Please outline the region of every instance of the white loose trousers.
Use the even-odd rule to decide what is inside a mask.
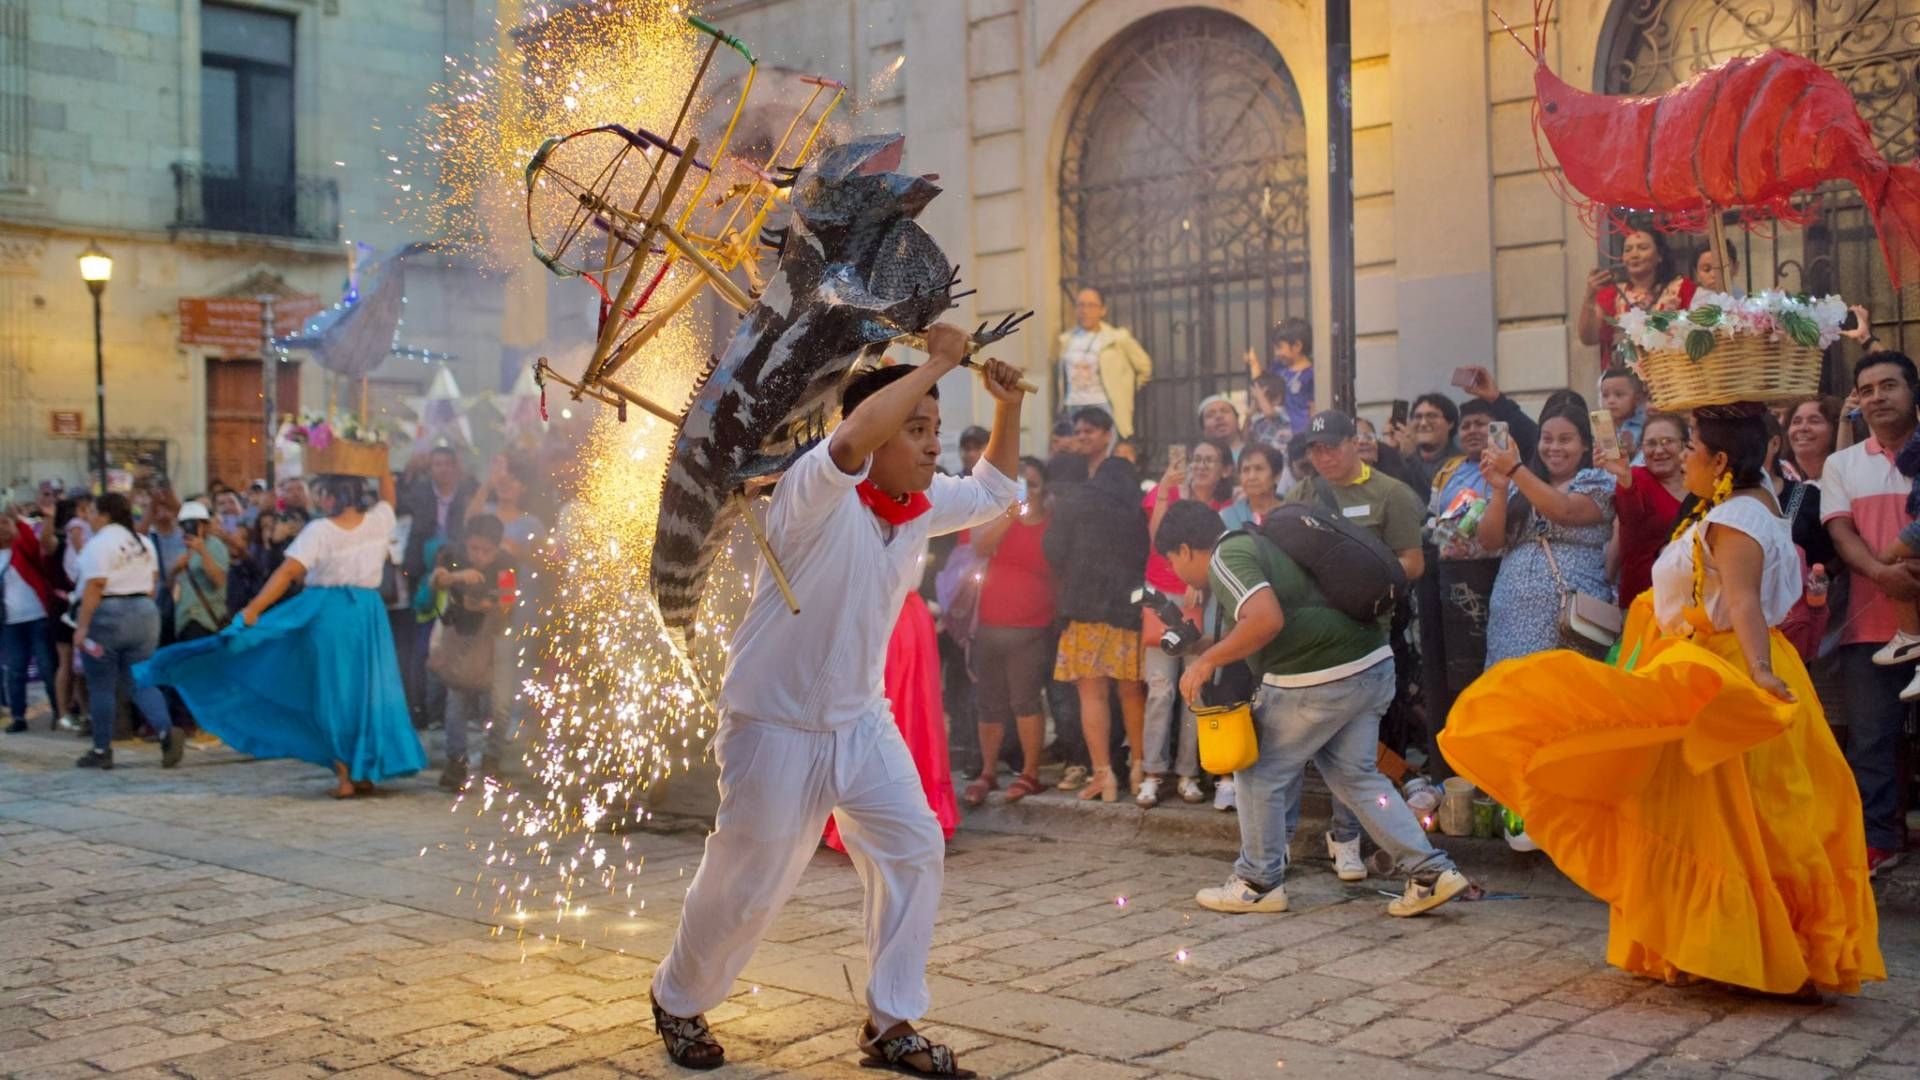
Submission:
[[[652,990],[660,1006],[673,1015],[691,1018],[722,1004],[769,925],[783,907],[821,841],[828,813],[836,815],[841,837],[863,883],[870,974],[866,997],[876,1031],[921,1018],[930,1004],[925,973],[943,880],[944,838],[906,744],[890,716],[883,711],[832,731],[805,730],[732,712],[723,717],[714,750],[720,769],[720,806],[670,951],[656,972]]]

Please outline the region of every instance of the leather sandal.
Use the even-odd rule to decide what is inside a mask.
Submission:
[[[963,803],[970,808],[979,807],[985,802],[988,794],[997,788],[996,778],[989,773],[983,773],[965,787],[962,796]]]
[[[674,1016],[662,1008],[650,991],[649,998],[656,1030],[660,1035],[671,1061],[682,1067],[702,1071],[718,1068],[725,1063],[724,1050],[713,1037],[704,1015],[689,1018]]]
[[[1029,795],[1037,794],[1044,790],[1044,786],[1037,777],[1022,773],[1006,788],[1005,801],[1009,803],[1017,802]]]
[[[890,1038],[880,1038],[877,1033],[869,1035],[874,1026],[869,1022],[862,1025],[857,1038],[858,1047],[865,1055],[861,1061],[862,1067],[895,1072],[915,1077],[945,1077],[957,1080],[974,1080],[976,1073],[958,1066],[952,1048],[942,1044],[933,1044],[917,1031]],[[907,1059],[917,1054],[925,1054],[931,1063],[931,1069],[923,1069]]]

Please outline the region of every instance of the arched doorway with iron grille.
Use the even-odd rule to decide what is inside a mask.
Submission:
[[[1814,59],[1846,83],[1880,150],[1892,162],[1912,161],[1920,147],[1920,81],[1920,0],[1615,0],[1603,29],[1595,69],[1599,92],[1623,95],[1659,95],[1697,73],[1736,56],[1749,56],[1776,47]],[[1920,305],[1902,299],[1890,286],[1874,229],[1855,188],[1835,181],[1812,193],[1808,203],[1817,213],[1806,227],[1729,228],[1728,239],[1741,263],[1734,283],[1751,291],[1778,286],[1791,292],[1834,293],[1870,307],[1877,335],[1894,348],[1920,347]],[[1675,246],[1689,256],[1705,246],[1697,242]]]
[[[1150,447],[1195,436],[1197,403],[1209,394],[1247,385],[1246,350],[1265,352],[1268,329],[1286,316],[1310,317],[1306,127],[1298,91],[1280,53],[1259,30],[1225,13],[1192,8],[1162,12],[1132,24],[1097,55],[1070,115],[1059,181],[1063,288],[1068,300],[1082,287],[1097,287],[1107,300],[1110,321],[1131,331],[1154,359],[1154,377],[1136,399],[1136,435]]]

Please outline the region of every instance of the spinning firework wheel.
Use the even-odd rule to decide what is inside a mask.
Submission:
[[[555,371],[544,358],[536,366],[536,379],[552,379],[570,388],[575,399],[589,397],[620,409],[631,403],[675,424],[681,418],[616,381],[611,377],[699,294],[709,290],[741,312],[752,306],[753,297],[729,276],[742,269],[757,289],[760,232],[782,196],[783,187],[810,153],[845,92],[844,84],[819,77],[801,80],[813,89],[762,163],[743,163],[744,178],[709,199],[716,164],[724,160],[754,83],[758,62],[743,42],[690,15],[689,24],[712,39],[669,131],[664,135],[611,123],[547,140],[526,169],[528,231],[536,257],[557,275],[583,277],[601,294],[600,326],[592,356],[577,381]],[[679,141],[716,55],[723,44],[739,53],[749,65],[722,136],[705,161],[697,137]],[[695,273],[658,306],[649,306],[670,273],[684,263]]]
[[[660,197],[660,159],[680,152],[652,133],[605,125],[550,139],[537,151],[527,168],[526,220],[536,257],[558,275],[585,277],[604,293],[606,277],[629,263],[639,251],[641,235],[660,207],[647,205]]]

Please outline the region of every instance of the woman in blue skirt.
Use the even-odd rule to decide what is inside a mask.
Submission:
[[[201,724],[235,749],[260,758],[291,757],[334,769],[337,799],[367,793],[375,782],[420,771],[426,758],[410,722],[384,602],[378,590],[395,524],[392,476],[381,479],[380,501],[364,510],[365,484],[358,477],[322,476],[311,483],[321,515],[303,528],[260,593],[221,634],[165,648],[134,672],[142,684],[174,687]],[[298,584],[305,587],[283,603],[275,604]]]

